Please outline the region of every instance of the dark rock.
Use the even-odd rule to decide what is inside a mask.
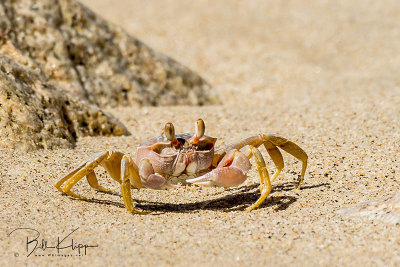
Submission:
[[[90,135],[125,135],[129,134],[126,128],[114,117],[100,110],[97,106],[80,101],[50,84],[46,83],[46,79],[38,72],[27,66],[17,62],[7,56],[0,54],[0,147],[24,150],[41,148],[72,147],[78,137]],[[19,61],[23,61],[22,55]]]

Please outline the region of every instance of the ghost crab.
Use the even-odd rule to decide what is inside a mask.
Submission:
[[[175,135],[175,130],[172,123],[166,123],[162,135],[146,141],[138,146],[135,160],[123,153],[114,151],[107,151],[99,154],[90,160],[83,163],[56,183],[55,187],[60,191],[70,196],[85,200],[87,199],[72,192],[71,188],[80,180],[86,176],[88,182],[91,187],[104,192],[113,192],[99,185],[94,169],[99,165],[103,167],[113,179],[121,184],[121,192],[126,209],[130,212],[142,214],[147,212],[140,211],[135,208],[131,195],[131,188],[167,189],[176,187],[174,178],[181,177],[190,178],[182,181],[198,185],[207,186],[234,187],[244,182],[251,167],[250,158],[254,156],[260,179],[260,190],[261,194],[258,200],[245,211],[250,211],[262,204],[271,191],[271,182],[277,178],[284,166],[283,157],[278,147],[302,161],[302,170],[297,189],[299,189],[304,178],[308,157],[304,150],[294,143],[286,139],[273,134],[260,134],[249,137],[216,149],[214,146],[217,139],[203,134],[205,130],[204,120],[198,119],[195,125],[195,132]],[[270,178],[263,158],[258,148],[261,144],[265,147],[276,167],[276,171],[270,180]]]

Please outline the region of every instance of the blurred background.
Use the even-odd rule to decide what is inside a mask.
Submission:
[[[329,95],[345,90],[347,95],[356,101],[360,96],[360,91],[371,90],[382,90],[390,87],[399,89],[400,79],[400,6],[397,0],[373,1],[353,0],[327,1],[323,0],[307,1],[268,1],[262,0],[246,1],[216,0],[180,1],[172,0],[158,1],[104,0],[92,1],[84,0],[82,2],[107,19],[123,28],[152,47],[174,58],[196,71],[209,80],[226,102],[236,103],[237,100],[253,103],[252,98],[268,102],[278,99],[293,97],[301,103],[307,102],[334,101]]]

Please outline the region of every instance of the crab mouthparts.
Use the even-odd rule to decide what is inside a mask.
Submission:
[[[188,152],[185,157],[186,173],[196,173],[198,167],[198,163],[196,159],[196,154],[192,152]]]

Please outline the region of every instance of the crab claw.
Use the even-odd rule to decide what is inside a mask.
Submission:
[[[244,182],[247,178],[246,173],[252,167],[247,157],[241,152],[237,150],[232,150],[227,153],[218,165],[217,168],[199,177],[191,179],[187,179],[186,182],[205,186],[209,186],[232,187],[237,186]]]
[[[176,186],[172,184],[165,180],[165,178],[158,174],[152,174],[145,178],[141,178],[141,181],[143,185],[147,188],[159,190],[170,189],[176,188]]]
[[[157,173],[155,173],[150,161],[148,159],[144,159],[140,162],[139,169],[139,173],[141,180],[142,184],[147,188],[156,189],[160,190],[167,189],[176,188],[176,186],[168,182],[164,177]]]
[[[218,168],[211,171],[202,176],[195,178],[191,179],[187,179],[186,182],[204,186],[211,186],[228,187],[232,187],[237,186],[244,182],[247,177],[239,168],[235,167],[224,167],[222,168]]]

